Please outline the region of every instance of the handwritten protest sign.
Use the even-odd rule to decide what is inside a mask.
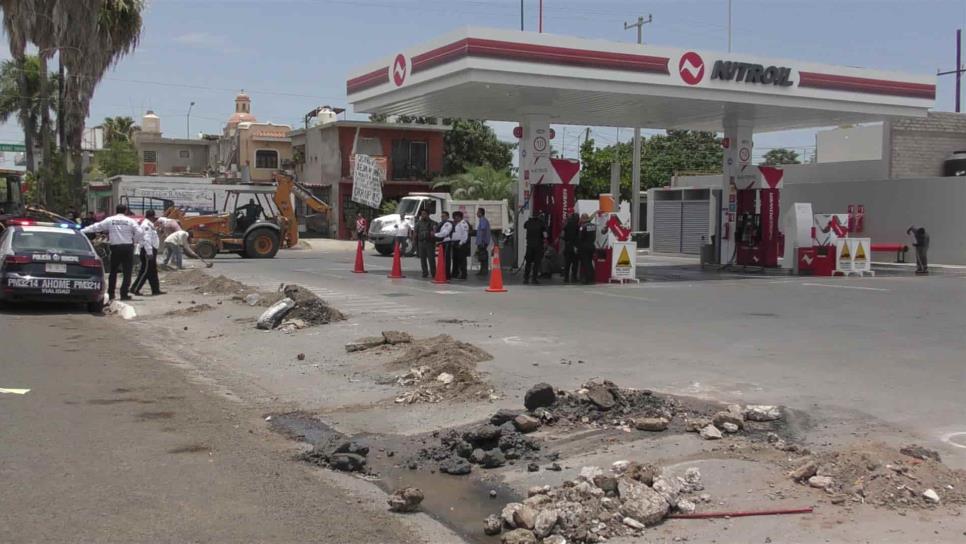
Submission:
[[[382,181],[385,176],[384,172],[376,160],[372,156],[357,154],[354,158],[353,187],[351,201],[375,208],[380,206],[382,199]]]

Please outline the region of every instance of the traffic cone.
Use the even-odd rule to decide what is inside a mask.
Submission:
[[[501,264],[499,254],[499,247],[494,245],[489,287],[485,290],[486,292],[501,293],[507,291],[503,285]]]
[[[358,273],[367,273],[364,267],[363,252],[363,241],[360,239],[357,245],[357,249],[354,268],[351,272]]]
[[[449,282],[446,273],[446,261],[443,245],[437,245],[436,276],[431,282],[435,284],[444,284]]]
[[[394,245],[393,263],[391,273],[387,276],[392,279],[400,279],[405,277],[402,273],[401,267],[401,263],[400,246],[398,239],[397,239]]]

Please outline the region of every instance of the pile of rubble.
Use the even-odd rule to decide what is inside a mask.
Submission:
[[[257,328],[267,330],[278,328],[283,331],[288,332],[311,326],[326,324],[331,322],[344,320],[345,316],[337,309],[330,306],[310,291],[298,285],[292,284],[281,286],[279,292],[272,297],[266,297],[258,293],[250,293],[242,298],[246,303],[253,306],[258,305],[270,304],[257,320]]]
[[[688,468],[683,477],[660,471],[657,467],[626,461],[617,461],[607,472],[598,467],[584,467],[577,479],[565,481],[560,487],[538,486],[528,489],[528,498],[520,503],[508,503],[498,515],[494,514],[484,519],[484,532],[489,535],[502,534],[503,544],[532,544],[595,543],[621,536],[636,536],[642,534],[646,527],[657,524],[673,511],[692,513],[696,509],[695,502],[703,499],[692,495],[703,490],[700,471],[696,468]]]
[[[852,446],[843,450],[804,456],[789,465],[795,467],[787,474],[794,480],[811,487],[825,490],[833,504],[867,503],[876,506],[898,509],[927,508],[942,504],[966,504],[966,471],[953,470],[942,464],[938,453],[919,446],[908,446],[898,450],[879,443]]]
[[[368,473],[367,460],[370,449],[368,445],[356,440],[345,440],[332,447],[326,444],[318,444],[312,450],[301,455],[301,460],[317,465],[344,472],[357,472]]]
[[[438,463],[437,468],[441,473],[455,475],[469,474],[474,466],[486,469],[498,468],[509,462],[513,463],[517,460],[537,461],[540,443],[524,435],[539,428],[539,422],[528,415],[502,410],[491,418],[491,422],[462,431],[451,430],[440,436],[440,446],[433,448],[424,448],[419,452],[418,457],[410,462],[411,468],[415,468],[419,460],[427,460]]]
[[[175,285],[194,285],[194,291],[206,295],[243,295],[255,291],[249,286],[221,275],[213,277],[198,269],[189,269],[168,273],[165,277],[165,283]]]
[[[476,370],[477,363],[492,359],[491,355],[470,343],[458,341],[447,335],[415,340],[407,333],[396,331],[384,331],[381,336],[361,338],[345,345],[347,352],[365,351],[379,348],[390,349],[394,346],[403,346],[407,349],[387,365],[390,370],[403,371],[390,377],[392,382],[411,389],[395,398],[395,402],[400,404],[429,403],[458,400],[492,400],[498,397]]]
[[[589,381],[579,389],[572,392],[557,390],[545,383],[535,385],[526,393],[524,404],[531,414],[544,422],[568,425],[581,424],[593,426],[618,428],[629,432],[633,430],[657,432],[673,429],[699,433],[702,438],[709,440],[721,439],[724,434],[741,432],[751,423],[760,429],[769,427],[764,424],[784,418],[780,407],[764,405],[748,405],[744,407],[733,404],[725,407],[709,403],[700,407],[685,407],[679,400],[650,391],[622,388],[610,381]]]

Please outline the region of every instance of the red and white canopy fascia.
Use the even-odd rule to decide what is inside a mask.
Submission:
[[[721,130],[726,122],[750,123],[756,132],[877,121],[895,117],[923,117],[935,101],[935,76],[917,76],[893,72],[696,50],[676,49],[504,30],[465,28],[430,42],[396,53],[352,73],[347,80],[347,97],[357,112],[519,121],[526,115],[547,115],[552,123],[603,126],[629,126]],[[747,67],[726,80],[714,68],[717,60]],[[759,64],[758,77],[744,75]],[[788,69],[781,81],[776,81],[782,69]]]

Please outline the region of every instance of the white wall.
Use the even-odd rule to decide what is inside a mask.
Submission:
[[[865,125],[821,131],[816,134],[816,159],[818,163],[826,163],[850,161],[882,160],[883,138],[883,123]]]
[[[962,178],[941,178],[889,179],[847,182],[821,182],[786,184],[781,193],[781,208],[783,214],[789,210],[794,202],[812,202],[814,213],[846,213],[848,204],[861,204],[865,206],[865,229],[861,236],[870,237],[874,243],[910,243],[905,231],[912,224],[925,227],[931,237],[929,259],[931,263],[966,265],[966,181]],[[894,255],[876,254],[873,259],[887,261],[894,259]],[[914,258],[911,252],[907,258]]]

